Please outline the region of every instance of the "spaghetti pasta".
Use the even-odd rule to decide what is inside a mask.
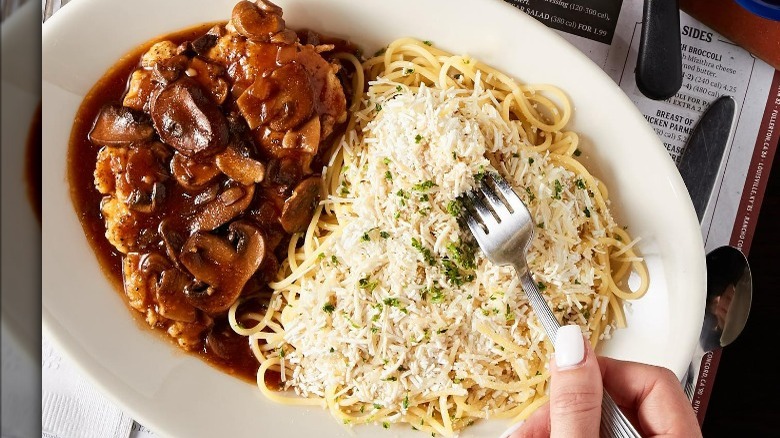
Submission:
[[[628,232],[617,226],[610,212],[607,188],[577,160],[579,136],[565,129],[573,110],[564,93],[553,86],[520,84],[506,75],[467,56],[454,56],[425,42],[405,37],[389,44],[384,51],[363,62],[346,53],[337,57],[357,67],[350,121],[323,175],[323,200],[307,230],[293,238],[265,313],[241,311],[240,302],[231,307],[229,320],[235,331],[249,338],[260,365],[257,384],[268,397],[280,403],[322,405],[344,424],[407,422],[417,429],[450,437],[476,420],[487,418],[524,418],[547,400],[548,362],[552,347],[531,310],[511,268],[495,267],[481,255],[458,226],[458,195],[472,188],[489,168],[500,172],[522,196],[540,227],[528,255],[529,267],[562,324],[578,324],[594,346],[624,324],[623,301],[640,298],[648,288],[647,270]],[[266,372],[280,372],[284,389],[293,389],[298,396],[279,396],[265,385]],[[638,286],[628,287],[628,276],[635,275]]]

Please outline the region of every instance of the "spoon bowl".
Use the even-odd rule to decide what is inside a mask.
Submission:
[[[707,352],[717,348],[725,347],[734,341],[743,330],[749,314],[752,300],[752,274],[747,260],[744,254],[735,247],[727,246],[722,246],[708,253],[706,257],[707,271],[707,293],[705,313],[702,330],[699,343],[703,351]]]
[[[707,277],[707,292],[702,330],[695,353],[684,383],[686,395],[692,400],[699,375],[701,361],[705,354],[727,346],[736,339],[745,327],[752,302],[752,275],[747,258],[738,248],[726,245],[716,248],[706,255]]]

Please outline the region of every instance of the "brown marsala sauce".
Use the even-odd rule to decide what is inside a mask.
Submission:
[[[41,126],[41,103],[39,102],[32,119],[28,134],[26,147],[25,170],[25,176],[27,183],[27,191],[30,202],[36,216],[40,225],[42,218],[42,208],[41,167],[42,149]]]
[[[138,67],[139,59],[156,41],[168,40],[177,44],[197,38],[222,21],[200,25],[178,32],[158,37],[140,46],[119,60],[95,85],[85,98],[76,116],[70,138],[68,156],[68,175],[73,204],[86,235],[104,271],[141,327],[149,329],[142,314],[130,307],[123,293],[122,268],[122,255],[105,237],[106,228],[100,209],[102,195],[94,186],[94,174],[98,153],[101,147],[89,141],[89,134],[100,111],[107,104],[120,104],[129,84],[129,76]],[[250,349],[247,339],[233,332],[227,321],[227,316],[214,317],[214,326],[209,333],[220,338],[221,347],[230,349],[227,359],[225,354],[218,355],[204,341],[202,349],[191,352],[222,371],[254,383],[259,364]],[[348,51],[358,54],[358,49],[349,42],[320,36],[319,41],[336,44],[336,51]],[[350,103],[351,83],[343,69],[339,76],[347,99],[347,109]],[[273,388],[278,388],[280,383],[278,374],[269,371],[266,375],[266,384]],[[261,310],[265,304],[257,300],[250,300],[242,306],[242,310]],[[182,203],[187,194],[168,192],[168,202]],[[287,245],[283,243],[277,247],[277,259],[283,261]],[[327,139],[320,144],[326,148],[329,140],[343,133],[343,124]],[[178,347],[174,338],[167,336],[163,329],[154,329],[157,333]],[[317,165],[321,166],[327,158],[326,154],[315,157],[313,168]],[[160,221],[159,215],[151,214],[148,221]],[[301,30],[297,32],[301,36],[309,31]],[[256,201],[263,196],[258,193],[255,197]],[[266,286],[260,285],[259,290]]]

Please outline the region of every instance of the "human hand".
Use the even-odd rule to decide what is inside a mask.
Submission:
[[[522,423],[511,428],[501,437],[518,438],[552,437],[557,438],[595,438],[599,436],[600,419],[603,388],[607,391],[643,437],[701,437],[701,432],[695,414],[674,373],[665,368],[633,362],[623,361],[596,356],[589,342],[584,339],[577,326],[564,326],[559,330],[556,341],[556,353],[551,363],[550,402],[541,407]]]

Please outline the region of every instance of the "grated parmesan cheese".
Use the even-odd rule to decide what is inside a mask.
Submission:
[[[504,175],[526,202],[539,227],[528,256],[528,264],[560,319],[586,326],[588,318],[582,314],[608,305],[593,293],[597,267],[593,258],[597,239],[606,235],[606,229],[616,225],[607,212],[597,211],[589,189],[573,173],[553,163],[548,154],[535,153],[520,135],[518,122],[507,123],[501,118],[491,91],[482,88],[478,79],[474,90],[421,88],[414,90],[384,81],[399,92],[374,96],[370,88],[359,117],[363,131],[347,135],[341,146],[350,160],[341,174],[341,186],[349,189],[326,201],[348,205],[348,217],[338,217],[343,226],[310,275],[299,281],[299,299],[285,311],[285,340],[292,348],[284,354],[285,367],[293,370],[284,383],[302,396],[324,396],[336,390],[341,398],[404,414],[409,398],[435,400],[442,394],[486,398],[485,417],[502,404],[515,405],[535,396],[535,390],[510,390],[520,382],[541,378],[533,371],[545,367],[551,348],[539,323],[535,319],[512,269],[490,264],[456,221],[457,197],[475,186],[475,177],[492,168]]]

